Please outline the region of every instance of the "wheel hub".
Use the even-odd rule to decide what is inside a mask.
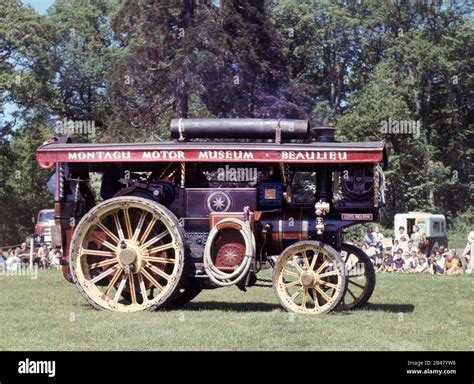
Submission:
[[[119,258],[120,262],[124,265],[129,265],[135,262],[137,258],[137,254],[135,250],[131,248],[127,248],[120,251]]]
[[[129,239],[122,242],[119,249],[117,249],[116,254],[120,264],[124,270],[127,274],[139,272],[141,268],[143,263],[142,258],[143,254],[138,245],[135,241]]]
[[[316,282],[316,278],[313,272],[308,271],[301,274],[300,280],[304,287],[310,287],[314,286],[315,282]]]

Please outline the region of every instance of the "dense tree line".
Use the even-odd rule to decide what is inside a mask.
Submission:
[[[151,0],[56,0],[44,16],[17,0],[0,0],[0,244],[17,241],[32,230],[31,218],[39,209],[52,205],[44,184],[49,174],[37,168],[33,152],[62,120],[93,121],[96,129],[93,136],[80,135],[75,140],[100,141],[138,141],[165,138],[171,117],[268,117],[309,118],[313,124],[336,124],[338,140],[386,140],[390,153],[390,165],[387,174],[387,206],[384,219],[389,226],[395,213],[415,209],[445,213],[450,221],[471,225],[474,184],[472,173],[473,115],[472,107],[474,40],[469,1],[427,1],[220,0],[155,1]],[[399,133],[399,127],[409,123],[410,133]]]

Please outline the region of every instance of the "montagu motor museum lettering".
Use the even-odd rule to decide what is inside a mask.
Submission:
[[[73,151],[67,153],[67,161],[136,161],[140,160],[161,161],[193,161],[232,160],[249,160],[302,161],[340,161],[347,160],[347,151],[250,151],[240,150],[210,150],[190,151],[170,150],[140,151],[118,150],[111,150],[109,151]]]

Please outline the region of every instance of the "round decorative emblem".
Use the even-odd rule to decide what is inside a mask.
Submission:
[[[227,212],[231,207],[231,199],[230,197],[227,193],[219,191],[218,192],[214,192],[209,195],[207,199],[207,207],[210,212]]]

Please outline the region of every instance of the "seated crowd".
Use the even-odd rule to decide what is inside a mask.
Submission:
[[[434,247],[428,255],[428,242],[424,233],[419,231],[418,226],[414,226],[413,234],[409,235],[405,233],[405,228],[401,226],[391,248],[384,249],[384,237],[377,227],[368,229],[363,241],[355,244],[365,251],[373,263],[376,272],[430,273],[434,275],[457,275],[465,273],[471,273],[472,269],[471,257],[474,249],[474,232],[471,232],[468,237],[468,242],[462,256],[454,249],[449,250],[442,246],[435,248]]]
[[[30,251],[26,242],[25,242],[15,249],[9,248],[6,260],[5,261],[2,253],[0,253],[0,269],[4,269],[7,271],[14,271],[24,266],[28,266],[30,262]],[[38,266],[39,268],[48,269],[54,268],[58,269],[62,268],[60,263],[61,253],[61,249],[49,248],[45,243],[33,250],[33,264]]]

